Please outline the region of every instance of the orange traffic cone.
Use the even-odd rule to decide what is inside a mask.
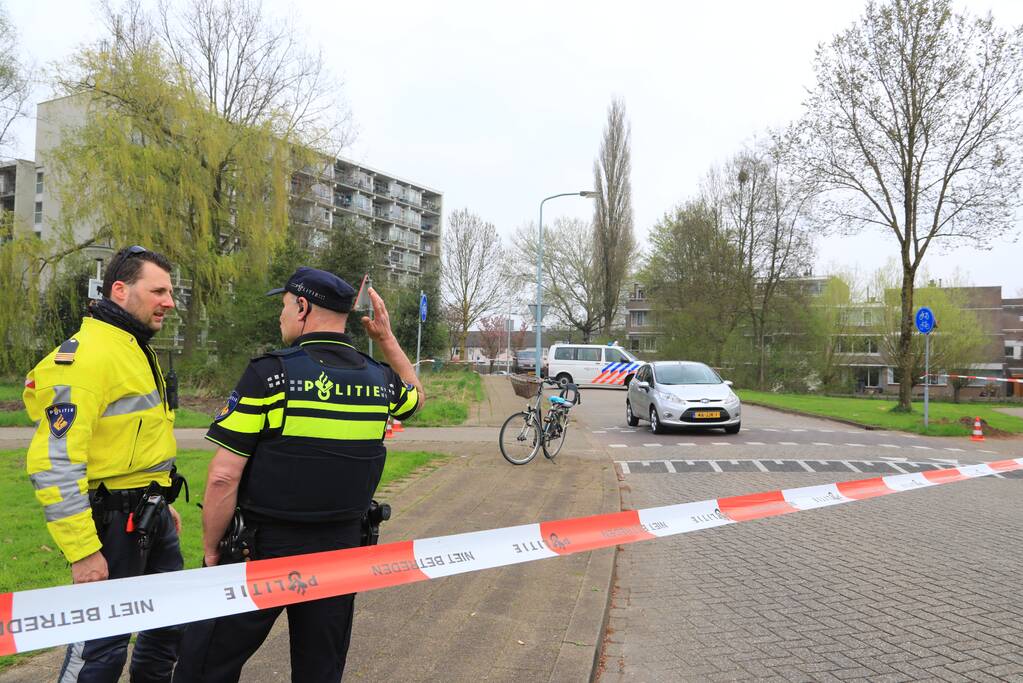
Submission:
[[[397,433],[399,432],[403,432],[404,428],[399,420],[393,418],[393,432]]]
[[[392,424],[389,418],[386,423],[386,426],[384,438],[389,439],[394,438],[393,429]]]
[[[985,439],[982,430],[982,426],[980,417],[979,416],[975,418],[974,426],[971,437],[971,441],[977,442],[981,442],[985,441]]]

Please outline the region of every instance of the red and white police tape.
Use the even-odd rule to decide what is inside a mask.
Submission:
[[[974,376],[954,374],[932,373],[931,372],[930,377],[945,377],[955,379],[961,379],[980,380],[998,382],[1015,383],[1019,383],[1023,384],[1023,378],[1009,378],[982,376]],[[928,375],[920,376],[920,380],[926,378]]]
[[[1009,471],[1023,469],[1023,458],[938,470],[795,488],[631,511],[560,520],[395,543],[139,577],[0,594],[0,655],[278,606],[342,594],[365,591],[700,530],[728,524],[813,509]]]

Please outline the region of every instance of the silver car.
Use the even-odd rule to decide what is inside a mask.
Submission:
[[[726,433],[735,434],[741,430],[741,406],[739,398],[732,390],[730,381],[725,381],[712,369],[703,363],[683,361],[658,361],[641,366],[628,384],[626,407],[626,417],[629,426],[637,426],[640,419],[649,421],[653,432],[662,434],[668,427],[723,427]]]

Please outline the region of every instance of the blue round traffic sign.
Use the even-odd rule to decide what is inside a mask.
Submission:
[[[932,311],[927,307],[922,307],[916,312],[915,321],[917,329],[923,334],[929,334],[934,328],[937,325]]]
[[[425,293],[421,294],[420,307],[420,316],[421,322],[425,322],[427,314],[427,297]]]

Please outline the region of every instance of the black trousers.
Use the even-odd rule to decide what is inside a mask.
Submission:
[[[137,534],[124,531],[128,515],[119,511],[97,513],[97,529],[102,545],[101,552],[108,563],[109,579],[114,579],[181,570],[183,565],[178,536],[170,512],[165,508],[154,529],[152,543],[145,555],[140,548]],[[131,633],[69,644],[58,682],[63,683],[116,683],[121,675],[127,656],[127,649]],[[138,633],[129,670],[132,683],[168,683],[171,678],[183,626],[172,626]]]
[[[224,617],[189,624],[182,642],[180,657],[174,676],[174,683],[233,683],[239,681],[243,665],[262,644],[282,611],[287,608],[288,616],[292,679],[296,683],[335,683],[341,680],[350,642],[355,594],[341,596]],[[361,524],[357,521],[335,524],[297,525],[258,523],[255,539],[255,559],[265,559],[354,547],[361,543]]]

